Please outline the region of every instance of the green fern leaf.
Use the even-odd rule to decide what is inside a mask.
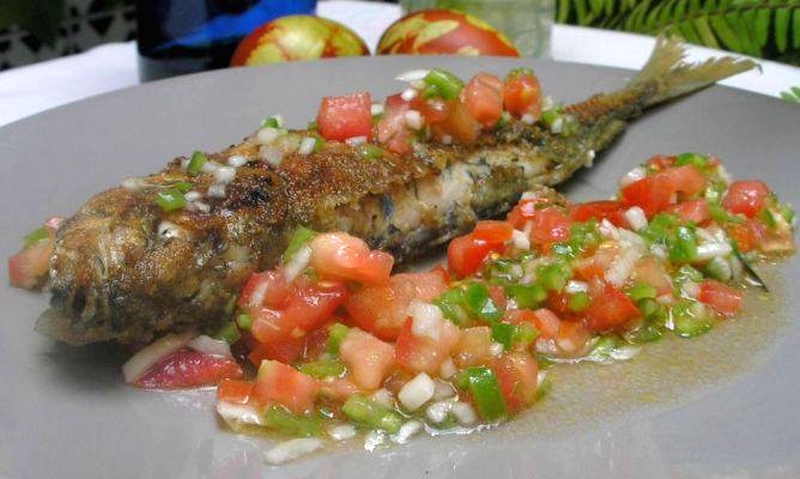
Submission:
[[[769,37],[771,18],[771,11],[767,10],[759,10],[755,12],[753,21],[759,46],[763,48],[766,44]]]
[[[794,49],[800,49],[800,8],[794,9],[793,18],[793,40],[792,44]]]
[[[700,43],[715,48],[719,48],[720,46],[709,24],[707,17],[700,17],[694,20],[695,29],[697,30],[699,37],[698,41],[693,43]]]
[[[780,97],[784,100],[790,102],[800,103],[800,87],[796,86],[790,88],[790,90],[780,92]]]
[[[788,34],[790,17],[791,13],[789,9],[781,8],[775,11],[775,40],[777,48],[780,53],[784,53],[786,50],[788,42]]]
[[[710,16],[709,22],[716,34],[729,49],[736,51],[741,51],[741,44],[736,33],[732,30],[730,28],[724,17],[718,16]]]

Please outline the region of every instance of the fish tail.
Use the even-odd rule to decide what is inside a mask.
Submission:
[[[728,56],[713,58],[697,63],[686,62],[686,45],[679,37],[662,34],[657,38],[655,47],[648,61],[638,74],[628,84],[626,90],[649,91],[642,98],[643,102],[642,106],[646,108],[690,93],[707,87],[721,80],[745,71],[761,67],[756,63],[747,59]]]

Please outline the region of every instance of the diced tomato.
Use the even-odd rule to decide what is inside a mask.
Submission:
[[[255,309],[250,311],[253,321],[251,332],[256,339],[263,343],[268,343],[290,337],[299,337],[321,325],[345,300],[348,292],[346,284],[336,281],[321,281],[314,283],[300,277],[295,281],[295,285],[285,302],[284,308],[280,310],[265,308]]]
[[[533,312],[531,319],[534,326],[540,333],[542,337],[554,339],[556,338],[562,321],[555,313],[548,309],[544,308],[540,308]]]
[[[409,109],[409,103],[402,99],[400,93],[389,97],[386,102],[383,114],[377,125],[377,129],[378,141],[385,147],[391,151],[398,154],[404,154],[410,151],[412,132],[406,125],[405,114]]]
[[[690,198],[704,191],[706,184],[706,179],[698,169],[691,165],[669,168],[652,174],[621,189],[622,204],[627,207],[635,205],[641,207],[649,218],[659,212],[663,211],[677,200]]]
[[[500,120],[503,110],[503,81],[498,77],[494,75],[486,73],[478,73],[471,79],[462,92],[462,100],[472,117],[485,127],[492,127]]]
[[[507,221],[516,228],[522,230],[527,222],[533,219],[538,209],[545,207],[550,201],[544,198],[535,198],[531,199],[521,199],[518,203],[509,213],[507,217]]]
[[[599,222],[606,219],[613,224],[620,227],[628,227],[624,214],[625,209],[620,201],[602,200],[577,204],[570,207],[570,217],[577,222],[584,222],[594,218]]]
[[[533,219],[533,225],[530,234],[530,238],[533,243],[539,245],[548,245],[554,243],[566,241],[570,239],[570,228],[572,224],[570,217],[559,208],[555,207],[547,207],[536,212]]]
[[[460,338],[460,329],[450,321],[442,320],[437,332],[439,339],[413,334],[413,319],[409,317],[397,339],[395,347],[395,357],[398,365],[409,371],[435,374],[444,360],[448,357]]]
[[[512,238],[513,228],[509,223],[504,221],[485,220],[477,222],[472,234],[475,238],[494,243],[504,243]]]
[[[346,401],[346,399],[360,391],[359,387],[347,378],[338,378],[331,380],[327,380],[321,383],[321,394],[322,394],[329,398],[337,400]]]
[[[661,263],[655,257],[648,256],[636,262],[631,277],[634,284],[639,283],[648,285],[654,287],[658,296],[672,293],[673,289],[673,285],[670,277],[664,269]]]
[[[394,261],[393,257],[389,254],[378,250],[370,250],[369,246],[362,240],[346,233],[319,233],[309,244],[312,251],[310,265],[321,276],[337,279],[350,280],[368,284],[379,284],[388,281]]]
[[[134,382],[135,386],[146,389],[181,389],[215,385],[225,378],[237,379],[242,377],[243,371],[237,362],[233,358],[207,354],[187,349],[181,349],[171,354],[157,363],[142,376]]]
[[[252,274],[245,285],[239,297],[238,302],[239,306],[248,309],[264,307],[280,308],[288,296],[291,288],[285,276],[281,270],[270,270],[264,272]]]
[[[587,325],[593,331],[602,331],[618,327],[635,318],[640,316],[640,312],[631,299],[621,291],[602,280],[598,278],[590,282],[589,292],[591,300],[590,306],[584,312]]]
[[[762,223],[756,219],[749,219],[741,224],[728,224],[726,228],[728,235],[735,241],[738,248],[741,252],[747,252],[760,249],[763,242],[767,235],[766,227]]]
[[[492,362],[491,367],[497,376],[502,393],[510,412],[517,412],[534,401],[538,387],[538,365],[532,356],[527,352],[511,352],[500,357]]]
[[[503,91],[503,100],[505,108],[509,113],[518,117],[528,114],[537,119],[541,116],[542,108],[542,101],[541,86],[537,77],[531,73],[523,72],[507,77]]]
[[[217,391],[217,397],[219,401],[240,404],[246,404],[249,400],[255,386],[255,382],[237,379],[226,378],[219,383]]]
[[[8,258],[9,277],[11,285],[17,287],[27,289],[33,289],[40,285],[46,278],[49,270],[49,262],[54,246],[53,239],[43,240],[25,248]]]
[[[395,340],[403,327],[408,316],[406,311],[412,300],[417,299],[426,302],[433,300],[447,289],[447,284],[442,270],[422,273],[404,273],[392,275],[387,284],[366,286],[351,294],[344,306],[348,313],[359,327],[375,335],[384,340]]]
[[[320,389],[320,383],[315,379],[286,364],[276,361],[263,361],[260,366],[252,394],[255,401],[263,406],[278,404],[283,406],[295,413],[301,414],[313,410],[315,401]]]
[[[254,345],[248,355],[249,361],[256,366],[260,365],[263,360],[275,360],[286,363],[292,363],[303,355],[306,343],[306,339],[304,336],[296,337],[289,335],[287,336],[264,343],[258,343]]]
[[[559,317],[563,319],[568,319],[574,315],[573,311],[569,308],[568,303],[570,295],[564,292],[556,292],[550,294],[547,299],[546,306]]]
[[[364,389],[369,390],[377,389],[395,366],[394,349],[391,345],[368,333],[353,327],[340,345],[340,357],[347,367],[351,378],[355,384]]]
[[[743,293],[727,285],[717,281],[707,279],[700,282],[700,288],[697,299],[701,302],[708,305],[717,312],[721,314],[730,316],[736,314],[743,306]]]
[[[452,272],[459,277],[465,277],[474,274],[482,265],[485,260],[492,252],[501,251],[505,245],[505,241],[480,239],[471,233],[466,235],[453,239],[448,246],[448,264]]]
[[[666,212],[677,216],[684,220],[700,225],[707,223],[711,218],[708,202],[705,199],[702,198],[694,200],[686,201],[670,206],[666,210]]]
[[[458,101],[454,100],[448,101],[437,98],[431,99],[427,99],[420,95],[418,95],[408,103],[412,110],[419,111],[424,120],[425,124],[433,125],[445,120],[449,115],[451,110]]]
[[[317,117],[317,122],[320,133],[325,139],[343,141],[350,138],[364,136],[369,139],[372,135],[371,95],[367,92],[362,92],[343,96],[327,97],[323,98]]]
[[[733,214],[743,214],[749,218],[753,218],[764,208],[766,200],[770,193],[769,187],[762,181],[749,180],[745,181],[734,181],[730,186],[722,202],[722,206]]]
[[[596,250],[592,256],[585,258],[580,258],[573,262],[573,270],[577,278],[583,280],[587,281],[594,278],[603,277],[606,271],[618,256],[619,250],[617,247],[603,247]]]
[[[449,104],[448,115],[440,121],[436,122],[429,122],[434,138],[441,141],[448,136],[458,143],[472,143],[477,139],[480,132],[480,124],[472,116],[464,105],[458,101],[454,101]]]
[[[662,170],[670,168],[674,166],[677,160],[677,156],[671,155],[656,155],[647,160],[646,165],[657,170]]]
[[[567,320],[561,322],[555,339],[557,347],[564,353],[568,355],[577,356],[585,353],[588,341],[592,338],[591,332],[579,321],[571,321]]]
[[[461,332],[460,338],[453,351],[455,364],[460,368],[464,368],[486,364],[492,359],[491,348],[492,341],[491,336],[491,328],[484,326],[465,328]]]

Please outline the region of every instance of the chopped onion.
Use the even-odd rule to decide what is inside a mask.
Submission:
[[[404,101],[408,102],[412,100],[417,96],[418,92],[416,89],[412,88],[408,88],[401,93],[401,97]]]
[[[645,213],[643,209],[637,206],[634,206],[625,211],[624,214],[625,219],[634,231],[638,231],[647,227],[648,225],[648,221]]]
[[[698,261],[705,261],[730,255],[734,251],[729,243],[705,243],[699,245],[697,248],[697,254],[695,259]]]
[[[525,113],[521,118],[521,122],[530,125],[532,125],[536,123],[536,119],[533,115]]]
[[[611,265],[605,273],[605,279],[612,285],[616,287],[621,287],[631,275],[635,262],[643,255],[640,251],[633,249],[625,249]]]
[[[181,227],[171,222],[167,221],[163,221],[158,224],[157,231],[158,236],[164,239],[168,239],[173,238],[180,237],[183,231]]]
[[[204,173],[213,173],[222,166],[220,164],[213,161],[207,161],[201,166],[200,171]]]
[[[452,358],[448,357],[440,364],[439,370],[439,376],[444,379],[449,379],[453,377],[458,371],[457,367],[454,362]]]
[[[219,183],[214,184],[210,185],[207,191],[207,196],[214,198],[224,198],[226,195],[226,185]]]
[[[297,151],[301,156],[307,156],[313,152],[316,145],[317,139],[313,137],[304,137],[301,141]]]
[[[391,392],[388,389],[382,388],[375,391],[370,397],[371,400],[380,405],[388,409],[394,408],[394,400]]]
[[[426,417],[435,424],[439,424],[446,420],[449,412],[452,409],[453,403],[452,401],[440,401],[430,404],[426,410]]]
[[[291,283],[309,264],[312,254],[311,248],[307,244],[300,247],[298,251],[294,254],[284,268],[287,281]]]
[[[206,335],[200,335],[188,343],[187,346],[194,350],[206,354],[227,357],[232,357],[229,345],[226,341],[212,338]]]
[[[668,253],[666,249],[663,245],[657,244],[653,244],[650,248],[651,253],[655,256],[663,260],[667,258]]]
[[[380,103],[373,103],[370,109],[372,117],[373,116],[375,116],[383,114],[384,110],[384,105]]]
[[[601,235],[606,238],[618,241],[620,237],[619,232],[616,226],[606,219],[604,219],[599,223],[598,229]]]
[[[493,342],[492,342],[489,349],[491,355],[495,357],[499,357],[503,354],[504,348],[504,347],[501,343]]]
[[[422,337],[427,337],[435,341],[440,339],[442,331],[442,324],[444,320],[442,311],[437,306],[419,301],[420,300],[413,300],[407,309],[407,314],[412,317],[412,332],[415,336]]]
[[[191,202],[196,201],[201,199],[202,197],[201,193],[197,191],[192,190],[184,194],[185,200]]]
[[[584,166],[591,168],[593,165],[594,159],[596,158],[596,154],[595,150],[591,149],[590,149],[586,152],[585,156],[586,160],[585,161]]]
[[[461,425],[468,426],[474,424],[478,419],[475,411],[469,403],[459,401],[454,403],[451,409],[452,414]]]
[[[636,167],[628,172],[620,179],[619,184],[620,187],[623,188],[629,185],[646,177],[646,171],[641,167]]]
[[[182,348],[191,341],[195,334],[190,332],[179,334],[168,334],[140,350],[125,363],[122,368],[124,378],[127,383],[133,383],[163,358]]]
[[[263,425],[261,416],[255,408],[251,406],[241,404],[237,404],[224,401],[218,401],[216,407],[216,411],[224,421],[234,429],[246,425]]]
[[[512,233],[512,242],[515,248],[522,250],[530,250],[531,246],[529,237],[524,232],[514,229]]]
[[[259,149],[259,153],[264,160],[268,163],[274,166],[278,166],[282,163],[284,155],[283,151],[277,148],[267,146],[263,146]]]
[[[243,166],[247,164],[248,160],[247,158],[241,155],[232,155],[232,156],[228,158],[228,164],[233,167],[237,168]]]
[[[356,137],[347,138],[344,142],[351,146],[355,146],[363,144],[367,142],[367,136],[354,136]]]
[[[402,424],[396,434],[391,437],[392,441],[398,444],[402,444],[406,443],[414,436],[420,433],[423,429],[423,424],[420,420],[412,419]]]
[[[684,297],[692,299],[696,298],[700,292],[700,288],[699,284],[695,282],[690,280],[686,280],[682,285],[681,289],[681,293]]]
[[[430,70],[420,69],[403,72],[394,78],[397,80],[407,82],[422,81],[430,72]]]
[[[198,210],[204,213],[206,213],[210,212],[211,206],[203,202],[197,201],[194,202],[190,203],[191,204]]]
[[[124,180],[121,184],[122,187],[130,191],[135,191],[140,189],[146,185],[145,181],[141,178],[136,177],[132,177]]]
[[[405,125],[409,128],[413,130],[420,130],[423,125],[423,120],[422,116],[420,112],[416,110],[409,110],[404,113],[404,119]]]
[[[564,289],[567,294],[574,294],[582,292],[588,292],[589,288],[588,283],[581,281],[573,280],[569,280]]]
[[[378,447],[386,442],[387,436],[386,432],[382,430],[373,430],[366,434],[364,441],[364,446],[365,450],[372,452]]]
[[[542,111],[551,110],[555,105],[553,98],[549,95],[546,95],[542,100]]]
[[[564,119],[562,116],[558,116],[552,123],[550,127],[551,132],[555,134],[559,134],[563,131],[564,123]]]
[[[723,165],[720,163],[717,167],[717,173],[720,178],[728,185],[732,183],[733,182],[733,178]]]
[[[404,385],[398,394],[398,398],[401,404],[409,411],[415,411],[433,397],[435,390],[435,382],[425,373],[420,373],[413,379]]]
[[[706,270],[709,275],[720,281],[729,281],[733,276],[733,271],[731,265],[731,263],[722,257],[715,257],[706,265]]]
[[[228,166],[219,167],[214,173],[214,176],[218,183],[224,184],[228,184],[235,178],[236,174],[236,169],[232,167]]]
[[[433,399],[439,400],[449,398],[455,396],[456,392],[451,384],[447,382],[436,380],[435,383],[435,389]]]
[[[281,131],[279,129],[268,127],[264,127],[259,130],[256,135],[257,142],[263,145],[268,145],[275,141],[281,135]]]
[[[299,438],[286,441],[274,447],[265,453],[265,459],[267,463],[274,465],[283,464],[313,452],[321,448],[324,444],[323,440],[316,438]]]
[[[334,440],[338,441],[342,441],[353,438],[357,433],[357,432],[354,426],[349,424],[343,424],[332,427],[328,430],[328,435]]]

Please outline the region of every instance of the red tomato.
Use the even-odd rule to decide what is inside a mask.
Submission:
[[[665,211],[668,213],[676,215],[685,221],[692,222],[699,225],[706,224],[711,218],[708,202],[705,199],[701,198],[695,200],[685,201],[668,207]]]
[[[284,275],[281,270],[271,270],[252,274],[245,285],[239,297],[238,302],[239,306],[248,309],[259,308],[263,306],[275,308],[279,308],[284,302],[288,296],[291,288]]]
[[[344,402],[352,395],[360,392],[360,388],[347,378],[337,378],[332,380],[327,380],[321,383],[321,393],[326,396],[326,397]]]
[[[459,277],[466,277],[471,275],[478,271],[487,257],[493,252],[502,250],[505,244],[501,242],[493,242],[477,238],[470,234],[455,238],[451,241],[448,247],[448,264],[452,272]]]
[[[578,356],[585,353],[588,342],[592,336],[591,332],[579,321],[573,321],[567,320],[560,323],[558,332],[556,336],[556,344],[562,352],[572,356]]]
[[[572,224],[571,218],[559,208],[553,207],[547,207],[536,212],[533,219],[533,226],[530,233],[530,239],[534,244],[545,245],[569,240],[570,236],[570,228]]]
[[[378,141],[384,146],[391,151],[398,154],[404,154],[410,151],[411,144],[412,132],[406,125],[405,114],[409,109],[409,103],[402,99],[400,93],[389,97],[386,102],[383,114],[377,125],[377,131]]]
[[[542,108],[542,98],[540,82],[536,76],[529,72],[519,71],[509,76],[506,80],[503,92],[503,101],[506,109],[509,113],[518,117],[528,114],[537,119],[541,116]]]
[[[591,299],[590,305],[584,312],[588,328],[594,331],[602,331],[615,328],[624,324],[630,320],[640,316],[640,311],[629,297],[601,279],[595,279],[590,284],[589,292]]]
[[[649,159],[646,163],[646,165],[657,170],[661,170],[670,168],[674,166],[677,160],[677,156],[669,155],[655,155]]]
[[[434,137],[440,141],[449,136],[458,143],[473,143],[478,137],[481,129],[480,125],[467,109],[465,105],[457,101],[449,103],[450,106],[447,111],[447,116],[441,120],[436,122],[429,122]]]
[[[294,337],[290,335],[264,343],[257,342],[252,347],[247,357],[250,362],[256,366],[260,365],[263,360],[274,360],[286,363],[291,363],[300,358],[303,354],[305,350],[306,340],[306,336]]]
[[[391,54],[448,54],[513,56],[518,57],[519,53],[510,41],[501,33],[479,18],[456,11],[431,9],[409,14],[392,24],[383,34],[379,42],[376,53],[380,55]]]
[[[54,244],[52,239],[43,240],[25,248],[8,258],[9,277],[11,285],[17,287],[27,289],[34,289],[44,281],[49,271],[49,260],[54,248]]]
[[[503,81],[495,75],[484,73],[478,73],[471,79],[462,92],[461,97],[462,101],[473,118],[487,128],[491,128],[500,120],[503,110]]]
[[[255,385],[254,382],[237,379],[225,378],[218,384],[217,397],[218,401],[239,404],[246,404],[249,400]]]
[[[673,285],[670,277],[664,269],[660,261],[651,256],[640,259],[635,265],[631,277],[634,284],[639,283],[649,285],[655,288],[658,296],[672,293],[673,289]]]
[[[232,358],[206,354],[186,349],[181,349],[164,358],[147,371],[144,375],[134,382],[135,386],[146,389],[181,389],[215,385],[225,378],[237,379],[242,377],[243,371],[236,361]]]
[[[747,181],[733,181],[723,199],[722,206],[733,214],[742,214],[750,218],[754,217],[764,208],[766,200],[770,193],[769,187],[762,181],[749,180]]]
[[[687,165],[678,167],[670,168],[654,173],[621,189],[622,203],[627,207],[635,205],[641,207],[649,218],[665,209],[675,202],[679,193],[684,197],[689,198],[704,191],[706,184],[706,180],[702,173],[695,167]]]
[[[395,366],[394,349],[391,344],[387,343],[368,333],[354,327],[347,335],[340,345],[340,357],[347,367],[352,381],[361,388],[368,390],[378,389],[384,380]]]
[[[503,243],[510,240],[513,235],[513,228],[508,222],[491,220],[486,220],[477,222],[471,234],[474,238],[493,243]]]
[[[460,329],[450,321],[442,320],[439,332],[439,340],[428,337],[415,335],[413,331],[413,318],[408,318],[401,332],[397,338],[395,349],[395,358],[398,365],[407,370],[415,372],[425,372],[429,374],[436,374],[441,364],[449,355],[460,339]]]
[[[577,278],[586,281],[596,278],[602,278],[613,261],[617,258],[618,252],[618,248],[614,247],[607,248],[603,247],[596,250],[593,255],[587,258],[580,258],[573,262],[573,269]]]
[[[371,97],[368,91],[336,97],[324,97],[317,116],[317,122],[320,133],[325,139],[343,141],[350,138],[364,136],[369,139],[372,135]]]
[[[743,307],[743,296],[742,292],[720,282],[707,279],[700,282],[700,288],[697,299],[701,302],[707,304],[718,313],[729,316],[736,314]]]
[[[351,280],[367,284],[379,284],[388,281],[394,261],[392,255],[376,250],[370,250],[368,245],[362,240],[346,233],[321,233],[312,239],[309,245],[312,251],[310,266],[320,275],[336,279]]]
[[[313,410],[315,401],[320,389],[320,383],[315,379],[286,364],[276,361],[263,361],[260,366],[252,394],[256,402],[263,406],[278,404],[283,406],[295,413],[302,414]]]
[[[434,271],[423,273],[405,273],[393,275],[387,284],[367,286],[362,288],[351,294],[344,306],[347,311],[354,321],[360,328],[373,334],[384,340],[395,340],[403,327],[408,316],[406,311],[412,300],[417,299],[422,301],[429,302],[438,296],[448,288],[442,271]]]
[[[577,204],[570,207],[570,215],[573,220],[577,222],[584,222],[594,218],[599,222],[605,219],[617,226],[627,228],[628,224],[623,213],[625,209],[620,201],[602,200]]]
[[[462,329],[460,338],[453,351],[453,357],[456,364],[459,368],[464,368],[483,365],[487,364],[493,357],[491,353],[491,347],[492,343],[491,334],[491,330],[487,325]]]
[[[347,285],[341,282],[331,281],[323,281],[312,283],[298,278],[294,287],[285,302],[283,309],[278,310],[267,308],[254,309],[250,311],[253,321],[251,332],[256,339],[263,343],[267,343],[290,337],[299,337],[318,327],[333,314],[336,309],[345,301],[347,294]]]
[[[559,329],[562,322],[560,318],[554,313],[552,311],[545,308],[540,308],[533,312],[533,316],[532,318],[533,324],[543,337],[554,339],[558,336]]]
[[[738,249],[742,252],[748,252],[754,250],[760,249],[767,235],[766,227],[762,223],[756,219],[749,219],[741,224],[730,224],[726,226],[727,234],[736,242]]]
[[[535,399],[538,386],[538,364],[528,352],[510,352],[493,361],[491,367],[498,379],[502,393],[510,412],[516,412],[531,404]]]
[[[521,230],[525,228],[526,223],[534,218],[538,210],[543,208],[551,202],[545,198],[521,199],[516,206],[509,213],[507,217],[507,221],[516,228]]]

